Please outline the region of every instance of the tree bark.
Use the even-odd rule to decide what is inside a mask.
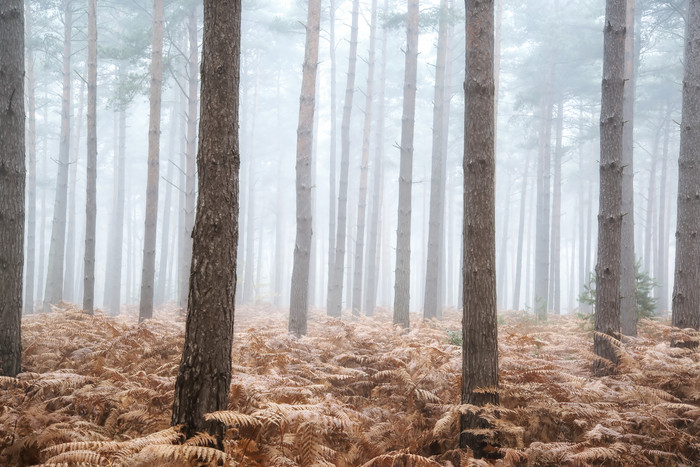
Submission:
[[[235,307],[236,261],[238,234],[238,199],[240,158],[238,144],[238,102],[240,58],[240,30],[241,0],[204,0],[204,24],[201,79],[201,108],[197,162],[199,192],[193,236],[193,248],[184,349],[176,381],[172,420],[172,424],[183,424],[185,434],[189,437],[202,430],[218,436],[220,447],[224,428],[218,424],[203,420],[206,413],[227,408],[231,374],[231,362]]]
[[[551,223],[550,278],[549,288],[550,294],[548,302],[555,315],[561,314],[561,194],[562,164],[563,152],[562,147],[563,125],[563,111],[564,107],[563,96],[559,96],[557,107],[557,117],[554,158],[554,169],[553,192]]]
[[[51,306],[59,303],[62,298],[65,248],[68,175],[70,139],[71,70],[72,0],[64,0],[64,39],[62,65],[63,84],[61,114],[61,124],[57,179],[49,254],[46,285],[43,303],[43,309],[45,313],[51,311]]]
[[[598,225],[598,250],[596,270],[596,300],[594,350],[597,357],[592,364],[595,376],[601,376],[613,373],[619,360],[615,340],[620,338],[620,290],[622,203],[622,185],[623,113],[625,40],[626,32],[626,0],[607,0],[604,34],[604,55],[600,125],[600,191]]]
[[[150,101],[148,145],[148,167],[143,255],[139,316],[139,322],[151,318],[153,313],[155,266],[155,257],[157,226],[159,171],[160,124],[161,110],[162,68],[163,27],[163,0],[153,0],[153,28],[151,64]]]
[[[24,19],[23,2],[16,0],[5,0],[0,5],[0,89],[0,200],[0,294],[0,371],[3,376],[15,377],[21,370],[21,336],[23,255],[25,219],[25,156],[24,63]]]
[[[87,89],[88,97],[87,120],[87,165],[86,188],[86,223],[85,240],[83,308],[88,314],[93,314],[94,310],[95,255],[96,217],[97,149],[96,122],[97,67],[97,22],[96,18],[97,0],[89,0],[88,5],[88,80]]]
[[[664,123],[664,139],[661,162],[662,166],[660,175],[659,198],[658,236],[656,262],[654,275],[659,284],[655,294],[656,302],[656,313],[661,314],[668,309],[668,292],[669,288],[668,279],[668,237],[666,234],[668,221],[666,217],[666,206],[667,202],[666,198],[667,184],[669,137],[670,135],[670,104],[667,102],[667,112]]]
[[[69,179],[67,203],[67,217],[63,290],[63,300],[71,302],[77,300],[76,274],[76,193],[78,160],[80,155],[80,145],[83,115],[84,106],[85,84],[81,84],[77,107],[78,111],[77,117],[73,122],[74,130],[71,148],[72,155],[69,164]]]
[[[337,235],[335,241],[335,252],[333,260],[333,268],[332,279],[329,283],[327,302],[327,312],[329,316],[340,318],[341,314],[345,254],[346,246],[348,184],[350,149],[350,125],[354,92],[355,75],[357,56],[359,0],[353,0],[352,19],[348,68],[343,115],[341,127],[341,164],[337,213]]]
[[[697,45],[700,41],[700,0],[689,0],[686,18],[682,114],[681,121],[681,140],[680,145],[677,213],[676,248],[672,302],[672,323],[674,327],[700,330],[700,258],[700,127],[696,124],[700,110],[700,49]],[[679,342],[672,342],[673,345],[697,347],[699,342]]]
[[[327,311],[330,315],[330,308],[328,305],[331,299],[331,290],[333,286],[335,269],[334,270],[335,254],[336,220],[336,207],[337,203],[336,194],[336,189],[337,179],[336,170],[337,148],[336,81],[335,28],[335,0],[330,0],[329,11],[329,54],[331,74],[330,93],[330,159],[329,164],[330,168],[329,173],[329,229],[328,252],[327,297]]]
[[[466,51],[464,172],[463,271],[462,382],[461,403],[479,406],[498,403],[498,368],[495,233],[495,108],[493,65],[494,61],[494,15],[493,0],[466,0]],[[460,417],[460,448],[471,447],[476,457],[483,457],[486,440],[474,430],[489,427],[489,422],[473,411]]]
[[[297,336],[305,335],[307,331],[308,297],[308,289],[312,233],[312,183],[311,164],[313,141],[313,124],[314,120],[320,25],[321,0],[309,0],[306,30],[306,41],[297,136],[296,185],[296,237],[291,285],[289,332]]]
[[[405,56],[405,71],[403,97],[403,107],[400,151],[399,188],[395,275],[393,323],[405,328],[409,328],[410,284],[410,257],[412,176],[417,72],[419,0],[408,0],[407,27],[407,39]]]
[[[624,72],[626,83],[624,87],[623,108],[623,139],[622,162],[623,169],[622,190],[622,208],[621,244],[622,248],[621,257],[621,284],[620,321],[622,334],[630,336],[637,336],[636,293],[634,211],[634,153],[634,108],[636,75],[635,40],[634,34],[635,26],[635,0],[626,0],[626,32],[624,48]]]
[[[33,313],[34,309],[36,248],[36,201],[37,197],[36,178],[36,113],[34,59],[33,47],[29,45],[26,49],[27,59],[27,122],[28,126],[27,139],[27,156],[28,160],[27,191],[27,222],[25,272],[24,313]],[[31,6],[27,5],[25,15],[26,37],[32,37],[32,17]]]
[[[518,239],[516,261],[515,275],[513,291],[513,310],[520,310],[521,283],[524,230],[525,223],[530,221],[525,219],[525,210],[527,199],[527,189],[528,183],[527,181],[529,169],[529,160],[526,160],[524,172],[522,176],[522,182],[520,192],[520,196],[521,200],[520,205],[518,231]]]

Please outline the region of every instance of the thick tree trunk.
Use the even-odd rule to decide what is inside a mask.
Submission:
[[[405,55],[405,71],[403,97],[403,107],[400,152],[399,183],[396,259],[394,294],[394,304],[393,323],[405,328],[409,328],[410,286],[410,256],[412,175],[417,71],[419,0],[408,0],[407,27],[407,39]]]
[[[463,278],[464,296],[463,303],[462,386],[461,403],[482,406],[489,404],[498,404],[498,364],[495,235],[495,196],[494,81],[493,71],[494,49],[493,35],[494,21],[493,1],[466,0],[467,19],[466,27],[465,135],[464,164]],[[460,448],[470,447],[474,452],[475,457],[483,457],[486,443],[484,436],[471,431],[489,427],[489,423],[476,412],[462,414],[460,421]]]
[[[337,213],[337,235],[335,241],[335,253],[333,259],[333,270],[331,280],[329,284],[327,302],[327,315],[337,318],[341,317],[345,253],[346,247],[346,234],[348,186],[350,150],[350,123],[352,111],[357,55],[358,22],[359,12],[359,0],[353,0],[352,19],[350,45],[346,88],[342,122],[341,127],[341,164]]]
[[[615,340],[620,338],[620,287],[622,207],[622,185],[623,171],[622,160],[623,138],[623,98],[625,85],[624,72],[626,0],[607,0],[604,34],[604,62],[602,86],[602,98],[600,122],[601,145],[600,160],[600,191],[598,225],[598,250],[596,270],[596,299],[594,351],[598,358],[594,362],[593,367],[595,376],[607,375],[613,372],[619,360]]]
[[[37,172],[36,155],[36,111],[34,61],[33,47],[29,45],[26,49],[27,59],[27,122],[28,126],[27,139],[27,153],[28,163],[27,186],[27,222],[25,270],[24,313],[33,313],[34,309],[36,242],[36,200],[37,196],[36,179]],[[31,29],[32,19],[31,6],[27,4],[25,17],[27,37],[32,37]]]
[[[320,25],[321,0],[309,0],[306,30],[306,41],[297,136],[296,185],[296,237],[291,285],[289,332],[297,336],[305,335],[307,331],[308,297],[308,288],[312,233],[312,184],[311,163],[313,140],[313,124],[314,120]]]
[[[636,296],[634,210],[634,167],[633,162],[634,142],[633,138],[634,122],[634,109],[636,73],[635,42],[634,38],[635,22],[635,0],[626,0],[626,24],[624,72],[626,83],[624,87],[623,116],[623,140],[622,163],[623,168],[622,191],[622,220],[621,243],[622,247],[621,258],[621,284],[620,321],[622,334],[630,336],[637,336]]]
[[[87,89],[88,97],[87,120],[87,164],[86,187],[86,226],[85,237],[83,309],[89,314],[93,314],[94,306],[95,258],[96,214],[97,207],[96,198],[97,168],[96,104],[97,82],[97,22],[96,18],[97,0],[89,0],[88,5],[88,80]]]
[[[530,161],[526,160],[524,172],[522,176],[522,182],[520,192],[520,205],[518,231],[518,239],[515,274],[513,293],[513,310],[519,310],[520,306],[521,284],[522,270],[524,227],[526,222],[530,221],[525,219],[525,211],[527,199],[528,176]]]
[[[156,240],[157,227],[159,173],[160,120],[161,112],[162,64],[163,30],[163,0],[153,0],[153,28],[151,64],[150,101],[148,145],[148,167],[143,255],[139,317],[139,322],[152,317],[153,312]]]
[[[23,251],[25,220],[25,158],[24,61],[24,19],[23,2],[16,0],[7,0],[0,3],[0,84],[0,200],[0,314],[0,375],[14,377],[21,371],[21,338]]]
[[[71,72],[72,8],[72,0],[65,0],[64,7],[64,40],[62,64],[63,84],[61,114],[61,126],[56,190],[53,215],[51,240],[50,244],[46,285],[43,304],[43,312],[51,312],[51,306],[59,303],[62,298],[66,228],[66,222],[70,135]]]
[[[680,154],[678,165],[679,172],[677,212],[676,249],[672,306],[672,323],[674,327],[700,330],[700,259],[700,128],[697,124],[700,108],[700,50],[697,45],[700,40],[700,0],[689,0],[686,18],[683,90]],[[698,347],[698,341],[690,343],[674,342],[674,345]]]
[[[224,427],[204,420],[205,413],[226,409],[231,378],[231,364],[234,321],[237,243],[238,239],[238,199],[240,159],[238,145],[238,100],[240,57],[240,30],[241,0],[204,0],[204,32],[202,58],[201,112],[199,127],[198,172],[199,192],[193,236],[193,251],[184,349],[176,382],[173,409],[172,424],[183,424],[185,433],[189,437],[202,430],[218,435],[220,445]]]
[[[445,115],[445,70],[447,51],[448,24],[448,0],[440,0],[436,67],[433,106],[433,119],[431,179],[430,195],[429,230],[428,237],[424,300],[424,319],[436,318],[439,312],[438,305],[441,301],[442,288],[439,279],[443,255],[445,183],[444,176],[444,158],[446,142],[443,120]]]
[[[363,131],[362,158],[360,169],[360,180],[358,197],[357,226],[355,240],[354,276],[353,281],[352,306],[352,312],[354,316],[358,316],[362,308],[362,285],[364,250],[365,226],[367,199],[367,185],[369,166],[369,160],[373,96],[376,41],[377,0],[372,0],[371,8],[370,41],[368,64],[368,72],[365,96],[365,111]]]

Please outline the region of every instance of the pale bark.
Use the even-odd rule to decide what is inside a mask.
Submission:
[[[139,321],[151,318],[153,313],[154,285],[158,202],[159,170],[160,129],[161,105],[162,71],[163,23],[163,0],[153,0],[153,28],[151,62],[150,102],[148,144],[148,169],[146,199],[146,210],[144,226],[144,237],[140,300]]]
[[[28,160],[27,189],[27,222],[25,272],[24,307],[24,313],[34,313],[34,306],[36,250],[36,210],[37,198],[36,177],[37,173],[36,154],[36,113],[34,59],[33,47],[29,46],[26,50],[27,58],[27,80],[26,84],[27,102],[27,156]],[[25,14],[25,26],[27,37],[32,37],[32,17],[31,6],[27,4]]]
[[[85,249],[84,260],[83,310],[92,315],[94,311],[95,254],[97,204],[96,199],[97,165],[96,107],[97,91],[97,22],[96,18],[97,0],[88,0],[88,72],[87,145],[86,205]]]
[[[626,0],[607,0],[604,34],[604,55],[600,125],[600,190],[598,224],[598,249],[596,271],[596,298],[594,350],[597,357],[593,364],[594,375],[600,376],[612,373],[619,360],[616,347],[612,342],[620,337],[620,280],[621,258],[622,194],[623,104],[623,97],[625,85],[624,77]]]
[[[466,0],[466,52],[464,163],[463,277],[462,374],[461,403],[479,406],[490,404],[498,405],[498,363],[495,234],[495,161],[494,78],[493,74],[494,46],[493,38],[494,18],[493,0]],[[487,443],[483,436],[469,430],[489,427],[490,423],[477,412],[468,411],[460,417],[460,448],[472,448],[475,457],[482,457]]]
[[[521,286],[522,270],[523,248],[524,232],[525,222],[529,223],[529,219],[526,220],[525,215],[525,211],[527,200],[528,174],[530,164],[529,160],[526,160],[525,167],[522,177],[520,191],[520,208],[519,213],[518,236],[515,275],[513,291],[513,310],[520,310],[520,304]]]
[[[74,130],[71,148],[71,154],[69,165],[69,174],[66,237],[65,254],[64,278],[63,285],[63,300],[70,302],[77,300],[76,289],[76,273],[75,269],[76,263],[76,197],[77,171],[80,152],[80,145],[84,105],[85,85],[83,82],[80,87],[77,118],[73,121]]]
[[[312,233],[312,183],[311,164],[313,140],[313,124],[314,120],[320,25],[321,0],[309,0],[306,28],[306,41],[297,135],[296,174],[296,237],[291,285],[289,332],[298,336],[305,335],[307,331],[308,299],[308,289]]]
[[[562,164],[563,152],[562,147],[563,125],[563,97],[560,96],[557,106],[556,138],[554,156],[554,170],[552,210],[551,219],[550,282],[549,286],[550,294],[548,302],[550,307],[557,316],[561,313],[561,212],[561,196]]]
[[[335,261],[336,216],[337,199],[336,196],[337,174],[336,176],[337,153],[337,104],[336,89],[335,20],[335,0],[330,0],[329,9],[329,56],[331,76],[330,91],[330,124],[329,185],[329,226],[328,249],[327,287],[327,312],[330,314],[331,291],[333,286],[335,270],[334,265]]]
[[[21,371],[21,331],[25,212],[25,121],[24,98],[25,87],[24,78],[24,19],[23,2],[16,0],[5,0],[0,5],[0,86],[0,200],[0,295],[0,375],[14,377]]]
[[[408,0],[407,27],[407,38],[405,54],[405,68],[400,150],[398,211],[397,232],[393,323],[405,328],[409,328],[410,284],[410,258],[412,177],[417,71],[419,0]]]
[[[670,223],[666,216],[666,206],[667,202],[666,198],[668,171],[668,160],[670,127],[670,107],[667,103],[667,112],[664,124],[664,138],[661,163],[662,165],[659,185],[659,212],[657,228],[658,234],[657,250],[654,276],[659,285],[656,289],[655,297],[656,299],[656,313],[661,314],[668,309],[668,294],[669,290],[668,277],[668,244],[667,227]]]

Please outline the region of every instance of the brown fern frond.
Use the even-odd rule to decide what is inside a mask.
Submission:
[[[171,461],[192,461],[203,462],[212,465],[217,465],[217,463],[227,463],[228,457],[224,452],[214,448],[200,446],[184,445],[169,445],[149,445],[143,448],[140,455],[150,459],[159,459]]]
[[[204,418],[208,421],[217,421],[229,426],[252,427],[254,428],[260,426],[264,422],[260,418],[234,411],[219,411],[205,414]]]
[[[48,464],[52,464],[65,463],[74,464],[78,463],[82,464],[99,465],[104,465],[107,460],[100,454],[91,450],[72,450],[67,452],[63,452],[52,457],[45,462]]]

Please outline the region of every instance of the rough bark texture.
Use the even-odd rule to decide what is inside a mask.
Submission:
[[[70,135],[71,70],[71,61],[72,11],[72,0],[65,0],[64,7],[64,42],[62,64],[63,85],[61,113],[61,126],[56,190],[53,214],[52,226],[47,273],[46,287],[43,304],[43,312],[51,312],[51,305],[56,305],[62,299],[64,264],[67,200]]]
[[[445,200],[444,159],[446,139],[443,133],[444,127],[443,123],[445,102],[445,64],[447,52],[448,12],[448,5],[447,0],[440,0],[440,9],[433,107],[432,161],[431,171],[430,203],[428,240],[424,303],[424,319],[437,318],[439,313],[438,308],[442,291],[442,285],[440,281],[440,270],[443,266],[442,257],[444,234],[444,204]]]
[[[622,161],[623,168],[622,191],[622,212],[623,216],[621,230],[621,298],[620,309],[621,331],[624,335],[633,336],[637,335],[635,258],[634,207],[634,172],[633,159],[634,145],[633,137],[634,123],[635,71],[636,67],[634,30],[635,16],[635,0],[627,0],[626,11],[626,27],[624,71],[626,83],[624,87],[623,108],[623,138]]]
[[[358,24],[359,10],[359,0],[353,0],[352,20],[348,67],[347,80],[341,130],[341,165],[338,198],[337,215],[337,235],[335,241],[335,251],[333,261],[333,270],[331,280],[329,284],[327,300],[327,312],[330,317],[341,317],[344,266],[346,247],[346,232],[348,187],[350,148],[350,123],[352,111],[357,55]]]
[[[306,30],[306,41],[297,136],[296,183],[296,237],[291,284],[289,331],[298,336],[305,335],[307,331],[308,297],[308,290],[311,242],[312,238],[312,183],[311,164],[313,141],[313,133],[320,26],[321,0],[309,0]]]
[[[463,272],[462,381],[461,403],[482,406],[486,404],[498,404],[499,398],[495,389],[498,385],[498,367],[495,245],[495,202],[494,77],[493,73],[494,53],[494,1],[466,0],[466,24],[465,141],[463,166],[464,172]],[[460,417],[460,447],[470,447],[478,458],[483,456],[484,436],[468,431],[488,427],[488,422],[475,413],[470,412]]]
[[[25,270],[24,313],[33,313],[34,309],[35,274],[36,242],[36,116],[34,62],[33,49],[30,45],[26,50],[27,58],[27,122],[28,126],[27,137],[27,156],[28,160],[27,191],[27,224]],[[31,8],[28,4],[25,12],[27,37],[31,37]]]
[[[365,236],[365,226],[367,199],[367,190],[369,166],[369,160],[373,97],[374,89],[374,78],[376,39],[377,7],[377,0],[372,0],[371,7],[370,40],[367,81],[365,95],[365,112],[363,130],[362,155],[358,202],[354,257],[352,303],[352,312],[354,316],[359,316],[362,306],[362,283]]]
[[[594,362],[593,367],[595,376],[610,374],[619,361],[615,340],[620,338],[620,276],[621,254],[622,195],[623,100],[624,88],[624,54],[626,14],[626,0],[607,0],[604,34],[604,56],[600,126],[600,190],[598,224],[598,249],[596,271],[596,299],[594,351],[598,358]]]
[[[0,200],[0,294],[0,371],[3,376],[15,376],[21,371],[21,334],[23,257],[25,212],[25,121],[24,98],[24,21],[23,2],[16,0],[7,0],[0,3],[0,76]]]
[[[679,166],[675,268],[672,301],[672,323],[674,327],[700,329],[700,258],[700,126],[696,123],[700,112],[700,0],[689,0],[686,19],[682,115]],[[697,341],[690,345],[679,342],[674,344],[697,346]]]
[[[403,96],[403,107],[400,148],[399,188],[395,275],[393,323],[405,328],[409,328],[410,284],[410,250],[411,228],[411,202],[414,128],[415,124],[415,109],[417,74],[419,0],[408,0],[407,25],[407,39],[405,55],[405,70]]]
[[[96,116],[97,70],[97,22],[96,18],[97,0],[89,0],[88,5],[88,72],[87,95],[88,104],[87,113],[87,162],[86,193],[86,223],[85,240],[83,309],[90,314],[93,314],[94,304],[95,262],[96,206],[97,154]]]
[[[157,226],[159,174],[159,156],[162,78],[162,55],[164,18],[163,17],[163,0],[153,0],[153,28],[151,62],[150,102],[148,142],[148,166],[146,200],[146,209],[144,227],[144,238],[139,317],[139,321],[151,318],[153,313],[155,265],[155,257]]]
[[[205,0],[201,79],[201,108],[197,162],[199,189],[194,234],[184,351],[176,381],[172,424],[184,424],[187,437],[204,430],[222,435],[222,427],[204,421],[204,413],[226,409],[230,384],[236,276],[236,258],[238,235],[238,199],[240,158],[238,144],[238,100],[240,57],[240,30],[241,0]]]

